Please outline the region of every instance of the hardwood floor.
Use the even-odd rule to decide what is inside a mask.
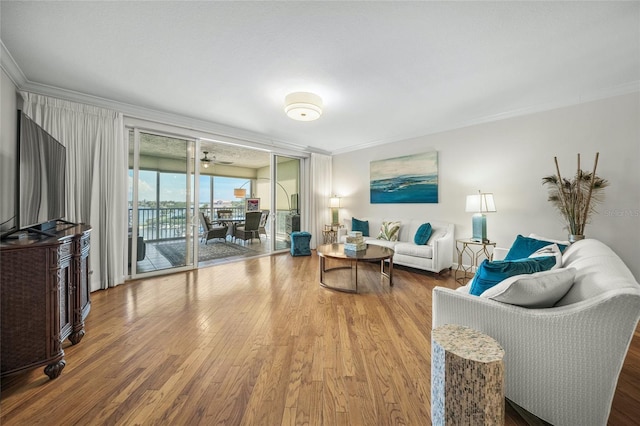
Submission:
[[[40,369],[3,379],[1,386],[1,425],[144,424],[269,425],[292,424],[333,425],[424,425],[430,423],[430,358],[431,290],[435,285],[457,287],[449,272],[440,276],[395,268],[393,289],[379,277],[379,264],[366,264],[359,270],[360,294],[345,294],[321,288],[318,283],[318,257],[292,257],[286,254],[254,259],[128,283],[112,289],[92,293],[92,309],[86,323],[86,336],[77,346],[65,346],[67,365],[60,377],[50,382]],[[632,425],[640,416],[640,335],[636,333],[620,378],[610,418],[610,425]],[[525,421],[507,405],[506,425],[525,425]]]

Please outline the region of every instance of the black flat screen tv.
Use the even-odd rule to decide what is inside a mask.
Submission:
[[[18,148],[16,212],[17,224],[16,229],[34,228],[43,231],[55,226],[56,220],[64,218],[66,214],[66,147],[59,142],[22,112],[18,110]]]

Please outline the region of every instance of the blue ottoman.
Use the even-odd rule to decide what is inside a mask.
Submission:
[[[308,232],[304,231],[302,232],[294,232],[290,234],[291,245],[290,252],[292,256],[311,256],[310,244],[311,234]]]

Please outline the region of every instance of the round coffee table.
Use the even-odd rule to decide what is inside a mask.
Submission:
[[[324,287],[339,291],[353,293],[357,293],[358,289],[358,263],[361,261],[380,261],[380,271],[381,275],[389,279],[389,285],[393,287],[393,257],[394,253],[393,249],[381,246],[371,244],[367,244],[366,250],[356,251],[344,251],[344,244],[339,244],[335,243],[322,245],[317,247],[317,253],[320,258],[320,284]],[[352,288],[335,287],[325,283],[325,273],[333,270],[347,268],[355,272],[355,276],[351,274]],[[326,258],[349,260],[350,266],[340,266],[327,269],[325,263]],[[388,260],[388,271],[385,273],[385,260]]]

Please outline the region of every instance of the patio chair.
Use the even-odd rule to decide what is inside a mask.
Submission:
[[[243,223],[239,224],[234,227],[233,235],[234,239],[238,238],[244,241],[251,240],[257,237],[261,241],[258,233],[262,212],[259,211],[255,212],[247,212],[245,215],[245,220]]]
[[[227,235],[228,227],[226,224],[218,225],[213,225],[209,219],[204,213],[200,212],[200,218],[203,230],[201,241],[204,241],[207,245],[208,240],[217,238],[225,240]]]
[[[265,228],[266,226],[267,220],[269,216],[270,211],[268,210],[262,210],[262,214],[260,220],[258,231],[258,238],[260,238],[260,234],[264,234],[266,238],[268,235]]]

